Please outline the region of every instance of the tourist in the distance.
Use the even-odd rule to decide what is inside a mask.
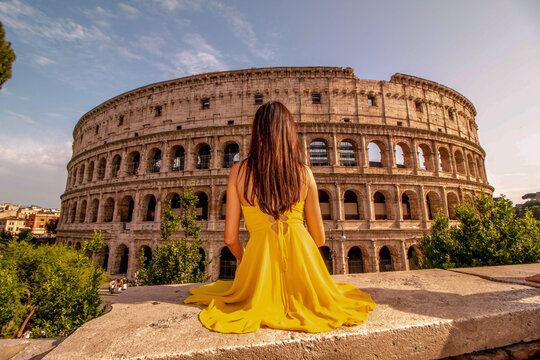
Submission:
[[[192,295],[184,301],[209,306],[200,313],[199,319],[208,329],[225,333],[245,333],[255,331],[261,327],[312,332],[322,332],[331,330],[343,325],[358,325],[367,320],[368,312],[376,307],[370,296],[351,285],[333,281],[318,250],[325,242],[324,229],[319,204],[317,187],[312,172],[302,161],[301,150],[293,117],[285,106],[278,102],[270,102],[261,106],[256,113],[252,128],[251,147],[247,158],[231,167],[227,188],[225,242],[239,262],[234,281],[219,281],[197,288],[189,289]],[[251,236],[244,251],[238,236],[241,211]],[[306,216],[307,230],[304,225],[303,210]]]

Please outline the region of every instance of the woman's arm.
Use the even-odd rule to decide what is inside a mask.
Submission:
[[[240,261],[242,260],[244,250],[239,241],[239,227],[241,211],[241,206],[236,185],[236,180],[238,175],[239,163],[235,163],[231,169],[228,181],[226,196],[227,196],[226,209],[226,217],[224,237],[224,241],[234,256]]]
[[[317,186],[313,175],[310,169],[307,166],[308,191],[304,207],[308,229],[309,232],[318,247],[324,245],[325,241],[324,227],[319,202]]]

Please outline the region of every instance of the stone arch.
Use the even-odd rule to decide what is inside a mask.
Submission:
[[[477,179],[478,178],[482,180],[484,179],[483,167],[482,167],[480,158],[478,156],[476,159]]]
[[[330,196],[326,190],[320,189],[318,191],[319,202],[321,211],[321,213],[323,220],[331,220],[332,218],[332,210],[331,205]]]
[[[90,214],[90,220],[92,223],[96,223],[98,220],[99,202],[99,200],[95,198],[95,199],[92,200]]]
[[[418,157],[419,165],[420,169],[430,171],[434,171],[435,167],[434,166],[433,157],[434,159],[433,152],[430,146],[424,143],[422,143],[418,145]]]
[[[118,154],[116,154],[113,158],[111,165],[110,174],[111,172],[111,178],[117,178],[120,172],[121,162],[121,156]]]
[[[133,151],[128,155],[127,160],[127,174],[131,176],[136,175],[138,174],[140,166],[140,153],[137,151]]]
[[[113,273],[118,274],[127,274],[128,270],[129,260],[130,253],[129,255],[130,250],[128,246],[122,243],[121,244],[117,246],[115,253],[115,266],[113,269]]]
[[[73,245],[71,239],[69,242],[68,240],[67,246],[70,247]]]
[[[162,163],[162,153],[161,149],[154,147],[149,151],[147,160],[148,166],[148,172],[151,173],[158,173],[161,171]]]
[[[105,177],[105,168],[107,165],[107,160],[103,157],[98,161],[97,174],[97,179],[99,180],[103,180]]]
[[[378,253],[379,261],[379,271],[382,272],[393,271],[394,269],[394,263],[392,254],[390,248],[387,246],[382,246]]]
[[[407,259],[410,271],[411,270],[419,269],[415,262],[416,260],[414,259],[418,259],[419,255],[419,253],[414,245],[412,245],[408,248],[407,253]]]
[[[456,170],[459,174],[466,175],[466,170],[465,163],[464,159],[463,154],[460,150],[456,150],[454,153],[454,155],[456,166]]]
[[[368,143],[367,149],[369,160],[369,167],[383,167],[387,165],[387,160],[385,154],[385,148],[384,143],[378,140],[374,140]]]
[[[402,214],[403,220],[420,220],[420,205],[419,200],[417,194],[411,190],[407,190],[402,193],[401,198]]]
[[[170,157],[171,161],[170,166],[171,171],[183,171],[185,168],[185,150],[183,146],[178,145],[171,148]]]
[[[411,153],[409,146],[404,142],[398,142],[394,147],[395,156],[396,160],[396,166],[399,168],[412,168],[412,164]]]
[[[74,223],[76,219],[77,209],[77,201],[76,201],[71,204],[70,218],[70,223]]]
[[[468,161],[469,173],[471,177],[476,177],[476,167],[475,163],[471,154],[468,154],[467,157]]]
[[[310,142],[309,149],[310,166],[325,166],[330,164],[329,157],[328,147],[327,143],[325,139],[317,138]]]
[[[199,200],[196,206],[197,214],[197,219],[200,220],[206,220],[208,219],[209,209],[209,200],[208,195],[204,192],[200,191],[202,192],[197,192],[195,195],[197,196]]]
[[[80,241],[76,241],[78,242],[75,242],[75,247],[74,245],[75,250],[81,250],[82,248],[81,242]]]
[[[349,274],[358,273],[365,273],[364,259],[363,261],[364,256],[362,251],[359,246],[353,246],[347,253],[347,258],[348,272]]]
[[[358,220],[362,219],[360,208],[359,198],[355,192],[351,190],[347,190],[344,194],[344,210],[345,220]]]
[[[339,155],[340,165],[349,167],[350,166],[356,166],[358,165],[356,153],[357,153],[357,147],[355,142],[349,139],[342,139],[339,144]]]
[[[79,215],[79,222],[84,223],[86,219],[87,205],[87,201],[85,200],[84,199],[81,203],[81,205]]]
[[[320,247],[319,246],[319,251],[328,271],[331,274],[333,274],[333,264],[332,253],[329,247],[325,245]]]
[[[110,250],[108,245],[105,245],[104,251],[100,254],[98,254],[98,265],[99,264],[100,264],[106,272],[108,269],[108,265]],[[101,261],[99,261],[100,260],[101,258]]]
[[[437,210],[442,208],[442,204],[440,195],[437,192],[433,191],[429,191],[426,195],[426,209],[428,214],[428,218],[429,220],[433,220]]]
[[[106,199],[106,200],[103,207],[103,222],[112,222],[113,220],[114,208],[115,204],[114,203],[114,198],[110,197]]]
[[[79,169],[79,176],[78,183],[81,184],[83,183],[85,172],[85,166],[86,165],[82,164]]]
[[[373,193],[372,197],[374,204],[374,214],[375,220],[383,220],[392,219],[391,200],[390,194],[386,191],[382,190],[378,190]]]
[[[196,161],[196,168],[199,169],[210,169],[211,161],[211,154],[212,150],[210,145],[205,143],[202,143],[197,146],[198,150],[196,152],[197,156]]]
[[[236,269],[237,265],[237,261],[236,259],[227,246],[226,246],[221,249],[220,255],[220,259],[219,278],[222,279],[234,279]]]
[[[452,170],[450,154],[446,147],[441,147],[438,149],[439,159],[439,169],[444,172],[452,172]]]
[[[119,204],[119,211],[120,221],[123,222],[130,222],[133,220],[133,216],[135,203],[133,197],[129,195],[125,195],[122,199]]]
[[[147,194],[144,199],[144,208],[143,221],[155,221],[156,217],[156,210],[157,202],[156,197],[152,194]]]
[[[94,166],[94,161],[91,161],[88,166],[87,171],[86,180],[87,178],[87,183],[91,182],[93,180]]]
[[[225,168],[230,168],[236,163],[240,161],[240,148],[238,144],[234,142],[229,142],[225,147],[223,151],[223,162],[222,167]]]
[[[220,205],[220,218],[221,220],[225,220],[226,218],[226,210],[227,196],[226,191],[221,198]]]
[[[152,249],[150,246],[146,245],[142,245],[139,249],[138,254],[138,259],[140,259],[144,254],[144,262],[141,264],[139,265],[143,265],[147,266],[150,262],[152,259],[153,254]]]
[[[171,205],[171,209],[175,215],[179,216],[181,213],[181,198],[179,193],[173,191],[173,192],[168,193],[165,199],[163,208],[167,207],[170,202]]]
[[[459,199],[457,195],[453,192],[449,192],[447,195],[447,202],[449,219],[453,220],[457,220],[455,213],[455,206],[459,204]]]

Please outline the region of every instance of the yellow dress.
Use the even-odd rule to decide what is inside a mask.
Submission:
[[[223,333],[246,333],[255,331],[261,327],[309,332],[323,332],[332,330],[343,325],[351,326],[361,324],[366,321],[369,312],[375,308],[375,304],[369,295],[346,283],[335,283],[330,276],[316,245],[303,223],[303,202],[298,202],[278,220],[262,212],[258,206],[249,207],[242,206],[246,226],[250,234],[243,258],[236,271],[235,279],[231,281],[217,281],[198,288],[190,288],[191,295],[183,302],[209,306],[198,315],[204,326],[211,330]]]

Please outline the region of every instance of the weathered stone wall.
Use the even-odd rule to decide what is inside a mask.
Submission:
[[[368,272],[409,269],[409,260],[417,240],[429,226],[432,215],[439,207],[452,218],[454,205],[480,192],[492,193],[485,174],[484,163],[485,153],[478,141],[475,109],[469,101],[457,92],[434,82],[396,73],[389,82],[357,79],[351,68],[315,67],[283,67],[209,73],[157,83],[127,92],[103,103],[83,116],[74,129],[73,157],[69,163],[66,190],[62,197],[62,215],[57,236],[59,241],[75,245],[90,237],[93,229],[102,229],[110,250],[104,258],[111,273],[127,271],[129,277],[135,272],[138,258],[144,246],[153,247],[159,244],[159,220],[162,207],[193,180],[202,204],[204,251],[213,260],[209,270],[214,279],[219,275],[223,242],[223,204],[230,164],[247,156],[253,117],[261,101],[279,100],[289,108],[295,118],[307,162],[314,172],[323,204],[328,248],[323,250],[335,273]],[[249,236],[242,223],[241,240],[245,243]],[[330,259],[333,253],[336,261],[332,267]]]

